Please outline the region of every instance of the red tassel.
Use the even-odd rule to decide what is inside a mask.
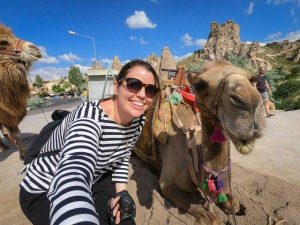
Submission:
[[[213,133],[209,138],[212,143],[223,143],[226,139],[223,133],[222,132],[222,131],[221,127],[218,126],[214,126],[214,131]]]
[[[218,193],[216,189],[215,183],[213,179],[209,179],[208,182],[208,187],[211,192],[215,195],[219,194]]]

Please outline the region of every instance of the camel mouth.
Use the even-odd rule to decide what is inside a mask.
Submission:
[[[245,154],[249,154],[254,148],[255,139],[254,138],[247,140],[241,140],[231,135],[229,135],[236,148],[240,153]]]
[[[21,53],[21,58],[26,61],[32,61],[30,62],[37,61],[41,58],[41,55],[39,54],[34,53],[27,51],[25,51]]]

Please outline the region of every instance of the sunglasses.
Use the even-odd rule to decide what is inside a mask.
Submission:
[[[138,93],[144,86],[145,90],[145,93],[147,97],[152,98],[158,93],[159,90],[160,89],[155,86],[157,85],[149,84],[145,84],[141,81],[135,78],[126,78],[126,77],[119,80],[118,83],[123,83],[121,82],[126,81],[126,85],[128,90],[133,93]]]

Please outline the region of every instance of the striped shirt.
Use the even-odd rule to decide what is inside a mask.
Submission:
[[[144,114],[140,117],[133,120],[130,126],[126,127],[116,123],[107,116],[102,109],[98,107],[99,103],[97,101],[84,103],[69,114],[55,130],[49,139],[42,148],[40,154],[57,150],[58,154],[50,155],[42,155],[33,160],[28,166],[25,177],[21,183],[21,187],[30,193],[40,193],[47,192],[47,196],[50,202],[50,218],[51,224],[73,224],[81,222],[89,224],[99,224],[98,217],[95,209],[91,191],[92,184],[96,182],[105,172],[112,171],[112,181],[116,183],[127,183],[129,160],[133,146],[134,146],[142,130],[145,120]]]

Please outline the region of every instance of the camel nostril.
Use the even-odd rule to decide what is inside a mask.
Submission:
[[[255,124],[253,125],[255,130],[257,130],[259,127],[257,123],[253,123]]]

